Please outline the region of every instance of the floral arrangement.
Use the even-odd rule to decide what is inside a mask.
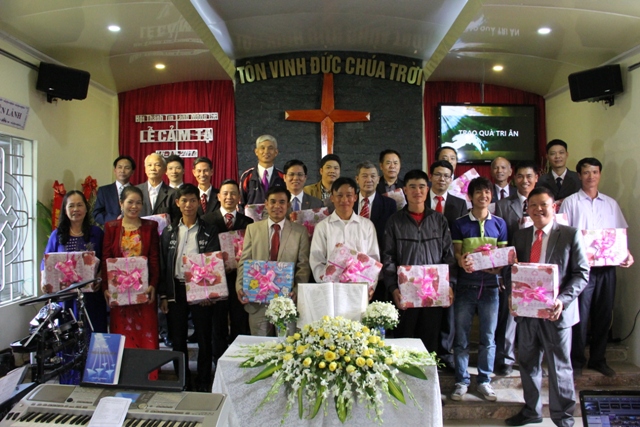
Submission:
[[[405,393],[419,406],[403,379],[399,376],[400,372],[424,380],[428,379],[421,367],[436,364],[435,353],[405,349],[399,349],[386,345],[381,338],[359,322],[339,317],[333,318],[326,316],[320,320],[304,326],[301,332],[288,337],[283,344],[271,341],[246,347],[246,352],[240,356],[249,358],[240,365],[245,368],[265,366],[261,372],[246,383],[251,384],[270,377],[274,378],[273,385],[258,408],[275,397],[285,384],[287,400],[283,423],[294,404],[297,405],[299,419],[303,418],[305,411],[305,399],[308,403],[306,416],[312,420],[324,405],[326,414],[328,400],[333,397],[338,418],[344,423],[348,418],[356,401],[365,404],[370,417],[373,412],[376,421],[382,424],[383,394],[396,407],[395,399],[406,404]]]
[[[370,328],[376,328],[381,327],[385,329],[393,329],[399,324],[399,315],[398,311],[392,303],[386,302],[380,302],[376,301],[369,304],[362,318],[362,323]]]
[[[298,317],[298,313],[295,304],[291,298],[283,296],[276,296],[270,301],[265,313],[266,318],[280,330],[285,330],[288,323],[295,321]]]

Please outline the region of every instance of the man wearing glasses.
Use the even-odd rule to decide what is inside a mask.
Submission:
[[[283,169],[284,173],[284,180],[287,188],[291,194],[291,211],[305,210],[310,209],[323,208],[323,203],[321,200],[306,193],[303,190],[307,177],[307,167],[302,161],[295,159],[289,161],[285,164]]]

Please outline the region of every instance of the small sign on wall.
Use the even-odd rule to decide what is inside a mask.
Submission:
[[[0,123],[5,125],[24,130],[29,111],[29,107],[22,105],[0,97]]]

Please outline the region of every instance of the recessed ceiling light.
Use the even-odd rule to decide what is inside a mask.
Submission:
[[[109,25],[108,28],[109,31],[114,32],[118,32],[122,29],[119,26],[115,25]]]
[[[540,27],[537,32],[542,35],[545,35],[550,33],[551,31],[551,29],[547,27]]]
[[[494,67],[493,65],[493,70],[499,72],[503,70],[505,68],[501,65],[495,65]]]
[[[166,68],[165,64],[159,63],[155,65],[155,68],[159,70],[162,70]]]

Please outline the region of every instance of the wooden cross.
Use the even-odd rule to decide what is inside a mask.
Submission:
[[[370,112],[355,111],[349,110],[336,110],[334,106],[334,97],[333,74],[324,74],[322,94],[321,108],[316,110],[299,110],[285,111],[285,120],[311,122],[321,123],[321,149],[322,157],[333,152],[334,136],[334,123],[340,123],[370,121]]]

